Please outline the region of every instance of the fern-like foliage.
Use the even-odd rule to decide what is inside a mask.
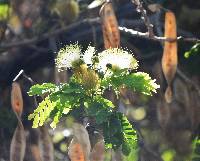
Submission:
[[[122,113],[117,112],[113,112],[110,116],[108,120],[102,124],[103,128],[104,137],[107,147],[110,148],[116,149],[120,147],[122,144],[122,150],[125,155],[128,155],[133,147],[136,148],[137,146],[137,136],[135,131],[132,126],[127,119]]]
[[[31,97],[33,95],[44,96],[44,93],[45,94],[49,95],[41,102],[36,110],[34,110],[34,113],[30,114],[28,118],[29,120],[33,119],[33,128],[37,128],[38,126],[42,126],[47,119],[49,118],[53,118],[51,125],[52,128],[55,128],[56,126],[63,114],[66,115],[73,108],[71,107],[75,108],[80,105],[80,100],[86,98],[85,93],[81,85],[74,83],[65,84],[61,84],[57,86],[53,84],[49,83],[45,83],[41,85],[38,84],[33,86],[32,87],[28,93]]]
[[[102,85],[106,87],[112,86],[116,91],[119,91],[119,89],[125,87],[137,92],[139,92],[148,95],[152,95],[152,92],[156,92],[156,89],[160,87],[155,83],[155,80],[152,80],[149,74],[142,72],[138,72],[129,74],[129,73],[122,71],[118,71],[110,77],[109,77],[102,81]]]
[[[80,48],[76,49],[77,44],[74,46],[66,47],[65,50],[71,49],[65,52],[63,48],[62,51],[59,55],[63,58],[56,58],[56,64],[59,65],[60,70],[67,68],[72,69],[73,74],[68,83],[65,83],[57,85],[50,83],[38,84],[31,87],[28,93],[31,96],[35,95],[43,97],[43,100],[28,118],[29,120],[33,120],[33,129],[43,125],[47,120],[51,120],[50,127],[55,128],[61,118],[69,115],[75,117],[75,119],[79,119],[79,117],[87,117],[95,121],[95,128],[100,128],[103,132],[105,142],[107,147],[110,148],[116,149],[121,147],[124,154],[128,155],[132,149],[137,147],[137,136],[134,129],[124,114],[117,112],[117,109],[110,100],[104,97],[104,91],[111,88],[115,90],[116,94],[120,92],[120,88],[125,88],[148,95],[152,95],[159,86],[152,80],[148,74],[141,72],[129,72],[137,69],[138,64],[134,57],[127,52],[120,49],[110,50],[100,53],[98,60],[98,56],[93,55],[94,49],[88,54],[89,50],[83,54],[77,52],[81,52]],[[124,60],[123,65],[118,59],[119,58]],[[106,64],[111,61],[114,64]],[[87,63],[91,64],[86,65]]]

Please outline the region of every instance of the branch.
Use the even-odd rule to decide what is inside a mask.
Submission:
[[[20,71],[13,80],[13,82],[17,81],[21,75],[30,82],[32,86],[35,84],[35,80],[34,82],[33,79],[31,77],[27,76],[23,69],[21,70]],[[35,95],[33,96],[35,108],[36,107],[38,106],[38,103]]]
[[[132,36],[139,37],[147,39],[156,41],[160,42],[167,41],[171,42],[176,41],[194,42],[200,42],[200,39],[193,37],[189,38],[191,37],[186,37],[180,36],[174,39],[174,38],[161,37],[157,36],[153,35],[155,36],[151,36],[147,33],[140,32],[132,29],[129,29],[125,27],[120,27],[119,25],[119,30],[123,32],[131,34]]]
[[[100,18],[98,16],[97,18],[85,19],[81,21],[76,22],[72,24],[61,28],[56,30],[45,33],[39,36],[34,37],[30,39],[25,39],[22,41],[18,41],[20,40],[13,42],[7,44],[5,43],[0,44],[0,49],[7,49],[13,47],[17,47],[26,45],[33,44],[38,42],[60,34],[74,28],[78,26],[80,26],[84,24],[89,24],[98,23],[100,22]]]
[[[147,15],[145,8],[143,6],[142,2],[139,0],[132,0],[132,1],[137,7],[137,12],[141,13],[141,18],[143,19],[148,31],[148,33],[146,33],[150,36],[148,37],[153,37],[154,35],[153,29],[153,25],[152,25],[148,16]]]

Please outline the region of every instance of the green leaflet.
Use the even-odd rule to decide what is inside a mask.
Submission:
[[[190,50],[184,53],[184,57],[187,58],[188,58],[195,55],[200,54],[200,43],[198,43],[193,46],[192,47]]]
[[[81,86],[73,84],[74,83],[68,84],[61,84],[57,86],[53,84],[49,83],[45,83],[41,85],[36,85],[32,86],[29,92],[29,95],[35,94],[36,95],[41,95],[45,93],[49,94],[48,95],[39,105],[35,111],[34,109],[34,113],[29,115],[28,119],[30,120],[33,119],[33,128],[37,128],[38,126],[42,126],[47,119],[49,118],[53,118],[51,125],[52,128],[55,128],[56,126],[63,114],[66,115],[70,112],[71,108],[74,107],[79,106],[80,102],[80,100],[84,95]]]
[[[40,84],[33,85],[30,89],[28,93],[30,97],[31,96],[36,95],[40,95],[40,96],[46,93],[48,93],[55,90],[56,89],[56,85],[51,83],[44,83],[40,85]]]
[[[95,117],[97,125],[98,124],[100,124],[104,122],[108,121],[109,116],[112,114],[112,108],[114,108],[114,106],[112,102],[107,99],[106,99],[101,96],[97,96],[93,98],[94,100],[89,104],[88,105],[87,111],[89,116]]]
[[[156,88],[157,90],[160,86],[155,83],[155,80],[152,80],[150,76],[147,73],[141,72],[132,73],[130,74],[122,71],[121,73],[117,73],[106,79],[102,81],[102,85],[107,88],[107,87],[112,86],[115,90],[119,90],[120,87],[126,87],[134,91],[144,93],[142,94],[148,95],[152,95],[153,92],[156,93]]]
[[[56,102],[51,102],[49,98],[50,97],[46,97],[41,103],[40,102],[36,110],[34,110],[34,113],[30,114],[28,117],[29,120],[32,120],[33,118],[33,128],[37,128],[38,126],[42,126],[44,123],[49,117],[51,112],[56,106]]]
[[[124,155],[127,155],[132,151],[130,150],[137,147],[137,136],[135,131],[132,126],[127,119],[123,114],[118,112],[114,112],[110,117],[108,121],[102,124],[104,137],[106,145],[107,148],[111,148],[116,149],[122,146],[122,151]]]

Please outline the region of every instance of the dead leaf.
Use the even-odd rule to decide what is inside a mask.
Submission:
[[[17,114],[15,115],[19,115],[17,116],[20,117],[22,113],[23,109],[23,100],[20,86],[17,82],[13,82],[12,84],[11,99],[11,103],[13,111]]]
[[[102,25],[103,36],[105,49],[111,48],[115,48],[120,47],[120,33],[118,27],[118,23],[113,9],[112,4],[111,2],[107,2],[101,7],[100,12],[100,14]]]
[[[172,100],[172,93],[171,84],[174,78],[176,72],[178,60],[177,55],[177,41],[172,42],[166,41],[165,40],[164,47],[164,51],[162,59],[162,66],[163,72],[168,84],[168,86],[165,93],[165,99],[167,103],[170,103]],[[177,38],[176,23],[176,19],[174,13],[169,11],[170,12],[166,12],[165,19],[165,37],[170,38]]]

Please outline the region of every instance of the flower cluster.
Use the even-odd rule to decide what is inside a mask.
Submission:
[[[72,44],[67,46],[66,46],[59,51],[57,57],[55,61],[57,67],[59,71],[66,70],[66,69],[75,67],[76,62],[81,62],[81,61],[85,63],[86,64],[90,65],[92,64],[93,56],[95,53],[95,48],[90,46],[89,45],[87,49],[83,54],[81,51],[81,47],[77,44]]]
[[[74,63],[77,61],[79,61],[81,57],[80,58],[81,49],[79,45],[77,44],[73,44],[69,45],[61,49],[60,50],[58,53],[57,57],[55,61],[55,63],[59,71],[66,70],[68,68],[72,68]]]
[[[129,69],[136,69],[138,65],[137,61],[133,56],[133,55],[126,51],[122,49],[118,48],[112,48],[103,51],[96,56],[95,55],[95,48],[91,46],[88,46],[87,50],[83,53],[81,51],[81,47],[77,44],[72,44],[68,46],[67,46],[59,51],[56,61],[56,64],[59,70],[61,70],[69,68],[75,68],[75,64],[80,61],[88,65],[94,65],[97,70],[105,74],[109,67],[108,67],[110,64],[112,70]],[[95,58],[97,58],[98,62],[95,62]]]
[[[138,66],[137,60],[130,54],[126,51],[118,48],[111,48],[106,50],[105,50],[98,55],[99,62],[97,66],[97,67],[101,72],[105,73],[107,71],[108,65],[109,64],[110,64],[112,69],[136,69]]]

